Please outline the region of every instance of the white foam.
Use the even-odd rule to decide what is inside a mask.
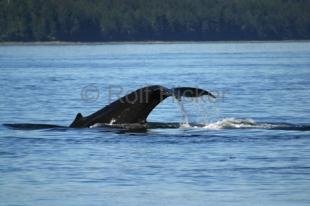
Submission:
[[[224,119],[217,121],[213,123],[206,124],[203,128],[212,129],[216,130],[219,129],[232,129],[237,128],[235,129],[242,128],[273,128],[278,126],[279,125],[275,125],[266,123],[257,123],[252,119],[244,119],[228,118],[224,118]]]
[[[90,126],[89,128],[95,128],[99,127],[103,127],[107,124],[100,123],[96,123],[96,124]]]
[[[203,128],[211,129],[215,129],[215,130],[219,129],[232,128],[254,128],[259,127],[254,120],[250,119],[242,119],[228,118],[224,118],[224,119],[217,121],[213,123],[206,124]]]

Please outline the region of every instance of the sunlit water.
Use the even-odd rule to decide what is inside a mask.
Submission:
[[[275,43],[228,43],[148,44],[6,45],[0,46],[0,205],[310,205],[310,42]],[[210,91],[218,96],[217,101],[184,99],[182,113],[176,99],[169,98],[159,105],[151,114],[148,120],[165,126],[155,126],[140,132],[98,127],[83,129],[55,128],[30,130],[4,127],[3,123],[28,123],[69,125],[78,112],[88,115],[121,96],[140,87],[153,84],[159,84],[167,87],[186,86],[196,86]]]

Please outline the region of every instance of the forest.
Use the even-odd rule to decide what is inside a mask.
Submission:
[[[23,42],[34,41],[68,41],[79,42],[132,41],[201,41],[224,40],[289,40],[310,39],[310,0],[0,0],[0,41],[19,41]]]

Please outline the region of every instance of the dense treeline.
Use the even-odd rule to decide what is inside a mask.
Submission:
[[[283,39],[310,39],[310,0],[0,0],[0,41],[93,41],[168,40],[260,40]]]

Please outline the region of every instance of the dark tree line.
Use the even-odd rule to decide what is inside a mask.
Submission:
[[[310,0],[0,0],[0,41],[111,41],[174,40],[271,40],[294,39],[310,39]]]

